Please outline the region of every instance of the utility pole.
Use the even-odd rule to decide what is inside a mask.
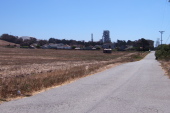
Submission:
[[[162,48],[162,36],[163,32],[166,32],[164,31],[159,31],[161,34],[161,50]]]

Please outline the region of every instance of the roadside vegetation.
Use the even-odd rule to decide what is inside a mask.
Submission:
[[[84,51],[78,50],[56,50],[50,49],[46,50],[40,49],[28,49],[10,48],[6,48],[0,47],[0,66],[1,64],[0,71],[0,101],[4,101],[10,98],[15,98],[21,96],[31,96],[34,92],[43,90],[44,89],[63,84],[64,83],[72,81],[77,79],[97,72],[106,68],[106,66],[111,65],[111,66],[116,64],[121,63],[136,61],[141,59],[149,53],[145,52],[140,52],[114,51],[110,54],[105,54],[99,50]]]
[[[164,68],[166,72],[169,77],[170,77],[170,44],[168,45],[162,45],[161,47],[161,45],[157,47],[155,54],[157,61],[158,59],[161,64],[163,68],[163,70]]]

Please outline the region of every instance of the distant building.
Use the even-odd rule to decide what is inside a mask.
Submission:
[[[111,43],[110,35],[110,31],[108,30],[104,30],[103,33],[103,43]]]
[[[50,44],[46,44],[41,47],[44,49],[71,49],[71,46],[62,44],[62,43],[57,44],[51,43]]]
[[[30,40],[31,37],[29,36],[22,36],[18,38],[22,38],[24,40]]]

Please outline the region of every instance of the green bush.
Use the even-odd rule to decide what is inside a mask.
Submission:
[[[166,44],[162,45],[161,47],[161,45],[157,47],[155,54],[157,60],[158,59],[163,59],[167,60],[170,59],[170,44],[168,45],[164,45]]]

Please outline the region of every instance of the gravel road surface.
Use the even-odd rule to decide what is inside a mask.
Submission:
[[[154,56],[154,52],[153,51],[142,60],[137,62],[126,63],[99,73],[78,80],[72,83],[58,87],[36,95],[31,97],[25,98],[4,103],[0,104],[0,113],[170,113],[170,79],[164,75],[164,72],[160,66],[160,64],[156,61]]]

